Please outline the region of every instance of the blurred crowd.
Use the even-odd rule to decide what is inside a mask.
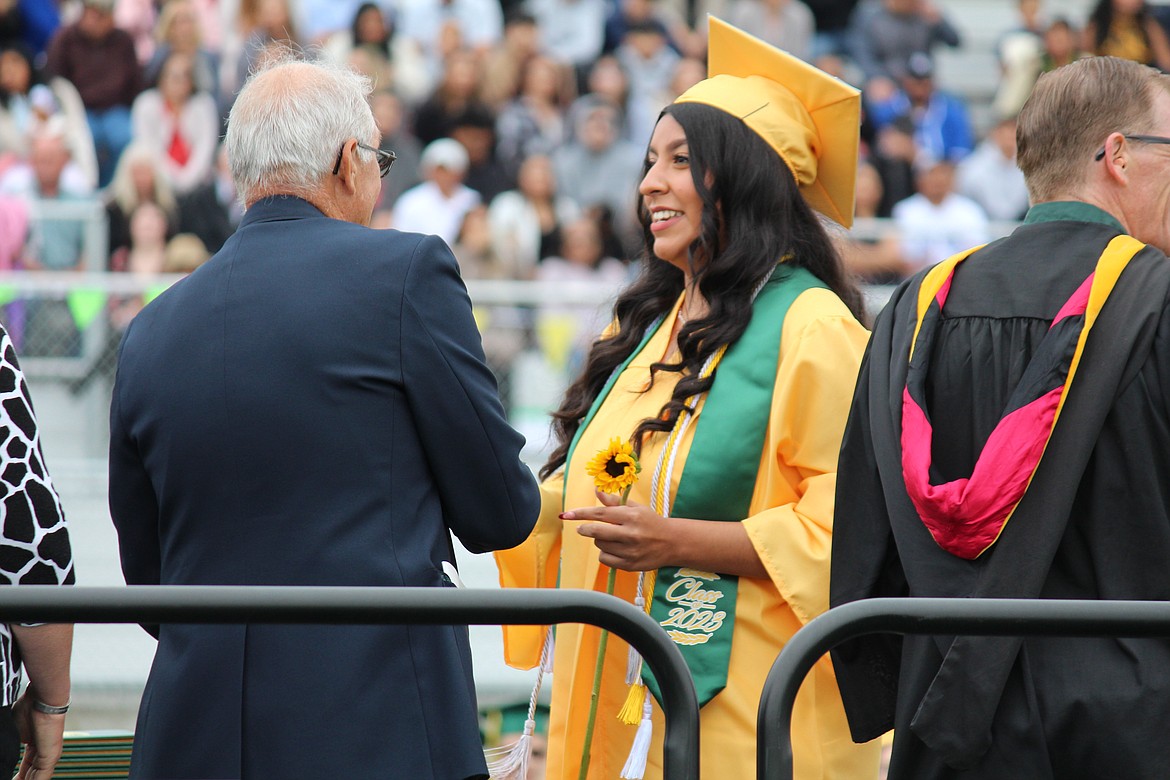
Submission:
[[[713,13],[863,89],[865,114],[856,211],[865,229],[840,238],[849,265],[867,281],[889,283],[954,251],[989,239],[993,223],[1021,219],[1028,196],[1014,161],[1014,117],[1039,74],[1085,54],[1114,54],[1170,69],[1170,3],[1100,0],[1082,20],[1048,15],[1041,0],[1017,0],[1014,24],[996,39],[999,72],[985,74],[993,104],[975,119],[971,106],[936,77],[936,49],[965,45],[942,0],[291,0],[0,0],[0,269],[70,269],[80,264],[82,232],[59,220],[48,230],[30,215],[29,200],[102,200],[109,221],[106,270],[148,273],[188,271],[219,248],[242,216],[221,149],[224,123],[248,70],[274,46],[292,46],[346,63],[370,76],[375,86],[372,100],[383,141],[399,158],[384,184],[374,225],[438,234],[454,247],[467,278],[622,279],[629,271],[640,228],[632,207],[646,143],[660,108],[705,76],[705,16]]]

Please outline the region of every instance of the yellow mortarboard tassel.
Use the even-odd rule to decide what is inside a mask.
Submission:
[[[618,716],[625,725],[637,725],[641,719],[642,708],[646,692],[645,685],[640,681],[629,686],[627,698]]]
[[[714,17],[709,17],[708,78],[683,93],[675,103],[693,102],[709,105],[738,117],[771,146],[787,164],[810,207],[848,228],[853,223],[854,193],[860,129],[860,90]]]

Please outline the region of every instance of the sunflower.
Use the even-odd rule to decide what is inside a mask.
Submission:
[[[594,485],[603,492],[620,495],[625,499],[630,489],[636,481],[641,468],[638,459],[633,453],[633,446],[614,436],[608,447],[598,452],[586,466],[587,473],[594,478]]]

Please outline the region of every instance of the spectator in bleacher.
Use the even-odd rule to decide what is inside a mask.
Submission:
[[[957,170],[957,191],[977,202],[992,221],[1017,221],[1023,219],[1029,205],[1028,192],[1022,171],[1018,168],[1016,158],[1016,120],[1014,116],[1001,118],[991,127],[986,136],[973,153],[959,163]]]
[[[628,25],[625,36],[613,53],[626,75],[632,96],[647,102],[667,90],[677,64],[681,59],[680,55],[669,46],[667,38],[661,26],[651,21],[642,21]]]
[[[1017,115],[1043,68],[1043,34],[1048,24],[1041,12],[1040,0],[1017,0],[1017,23],[1000,35],[995,44],[996,54],[1000,70],[1000,77],[990,111],[999,116],[1012,116]]]
[[[503,14],[498,0],[401,0],[397,9],[397,32],[414,43],[429,63],[433,73],[437,73],[444,59],[448,56],[450,44],[443,38],[453,38],[459,46],[466,47],[480,57],[501,41],[503,30]]]
[[[238,87],[255,68],[267,57],[288,47],[295,48],[303,43],[292,13],[291,0],[253,0],[249,23],[235,69],[236,86],[223,99],[228,100],[238,91]],[[241,10],[245,7],[242,1]]]
[[[34,271],[71,271],[83,268],[86,228],[86,219],[52,213],[52,206],[91,199],[92,190],[86,181],[69,181],[69,152],[62,125],[57,122],[49,122],[37,130],[30,140],[28,162],[10,167],[0,179],[0,195],[17,195],[29,201],[37,201],[47,208],[31,221],[26,249],[22,257],[22,268]],[[76,357],[80,352],[80,333],[63,296],[47,296],[25,301],[20,333],[22,350],[27,356],[60,357]]]
[[[449,138],[442,138],[428,144],[422,152],[420,167],[424,181],[403,193],[394,205],[392,212],[392,225],[394,229],[439,236],[449,245],[454,243],[466,213],[481,202],[480,194],[463,183],[469,164],[467,151],[459,142]]]
[[[616,229],[624,244],[636,226],[636,214],[634,210],[634,194],[642,153],[638,147],[620,137],[620,114],[617,106],[607,99],[596,96],[585,96],[576,103],[570,117],[573,133],[571,139],[553,153],[553,163],[558,189],[586,210],[599,205],[609,208],[616,220]]]
[[[606,0],[530,0],[528,7],[536,20],[539,31],[540,52],[561,63],[573,67],[579,78],[602,53],[606,15],[608,7]]]
[[[310,46],[323,46],[334,34],[344,31],[353,25],[356,16],[360,15],[360,6],[368,4],[358,0],[297,0],[292,9],[299,29],[306,44]],[[393,5],[387,0],[382,3],[389,9]]]
[[[134,140],[148,146],[159,158],[173,190],[179,198],[210,180],[220,129],[218,108],[210,94],[196,90],[194,78],[195,59],[188,54],[172,52],[160,69],[158,86],[144,91],[136,99],[132,108],[132,123]]]
[[[995,51],[997,59],[1002,63],[1007,55],[1006,50],[1014,39],[1021,38],[1028,39],[1037,45],[1041,45],[1043,35],[1048,23],[1043,11],[1041,0],[1016,0],[1016,17],[1013,24],[1007,29],[1000,33],[995,42]]]
[[[619,110],[619,133],[622,138],[640,147],[648,140],[659,112],[660,106],[653,104],[647,96],[636,93],[631,89],[627,74],[614,55],[609,54],[599,57],[589,70],[586,85],[586,91],[571,104],[568,111],[567,141],[573,134],[572,118],[585,107],[600,98],[610,100]]]
[[[831,235],[847,270],[860,281],[869,284],[893,284],[901,281],[910,269],[904,261],[896,225],[887,219],[882,219],[878,211],[884,195],[880,174],[871,162],[859,162],[855,192],[855,221],[851,230],[835,232]]]
[[[706,77],[707,69],[705,62],[699,59],[686,57],[678,61],[668,89],[669,102],[673,102],[674,99]]]
[[[465,279],[509,279],[514,278],[509,272],[509,268],[499,259],[492,241],[491,229],[486,205],[479,203],[465,214],[451,248],[458,262],[461,277]],[[489,364],[495,367],[495,363],[489,355]],[[485,329],[481,323],[481,333],[486,337]]]
[[[402,193],[419,183],[422,146],[406,125],[406,110],[400,97],[390,89],[376,89],[371,96],[371,106],[382,140],[380,148],[395,153],[397,158],[394,164],[394,175],[383,179],[381,195],[377,207],[379,211],[391,209]]]
[[[228,9],[229,4],[235,3],[239,0],[192,0],[198,19],[198,26],[202,33],[203,46],[218,57],[222,54],[227,36],[225,27],[231,24],[234,16]],[[168,3],[172,0],[164,0]]]
[[[815,20],[811,9],[801,0],[736,0],[731,5],[728,21],[744,30],[751,30],[755,36],[805,61],[812,61]]]
[[[474,314],[481,333],[486,361],[499,382],[502,401],[508,409],[511,371],[517,357],[529,342],[531,325],[531,311],[520,306],[474,306]],[[466,213],[452,249],[459,264],[461,278],[466,279],[514,279],[510,265],[496,254],[486,207],[480,203]]]
[[[5,499],[0,505],[0,581],[6,586],[39,585],[74,585],[74,565],[67,524],[61,502],[45,462],[36,418],[26,379],[20,367],[13,341],[5,327],[0,326],[0,384],[5,398],[0,408],[0,471]],[[0,625],[0,672],[3,696],[0,708],[0,775],[11,778],[20,763],[18,780],[49,779],[61,755],[64,729],[71,698],[70,664],[73,636],[73,624],[30,625],[11,623]],[[29,678],[27,686],[21,694],[22,671]],[[20,743],[25,743],[23,761]]]
[[[188,274],[193,272],[210,258],[211,254],[201,240],[196,235],[189,233],[180,233],[167,242],[163,272],[167,274]]]
[[[900,87],[887,100],[879,100],[871,96],[867,103],[867,115],[879,129],[901,116],[910,117],[915,129],[915,142],[920,152],[930,157],[958,162],[974,149],[974,135],[967,107],[961,98],[939,89],[935,86],[933,62],[929,55],[919,52],[909,57],[899,78]]]
[[[563,224],[561,230],[560,249],[554,254],[544,256],[536,269],[537,280],[560,282],[600,282],[618,286],[629,279],[629,268],[622,261],[606,254],[600,227],[593,216],[583,215]],[[594,327],[583,328],[582,335],[587,337],[589,344],[599,336],[605,323],[603,319],[590,318]]]
[[[131,214],[144,202],[154,203],[167,214],[171,235],[177,231],[180,223],[179,205],[160,157],[152,147],[140,142],[127,147],[120,159],[111,182],[104,192],[105,208],[107,219],[110,257],[119,249],[129,246],[130,240],[129,222]]]
[[[169,229],[167,215],[157,205],[147,201],[140,204],[131,215],[129,223],[130,231],[130,244],[116,251],[110,258],[110,271],[128,273],[146,277],[160,274],[164,271]],[[110,324],[119,338],[131,321],[141,310],[145,302],[143,294],[111,296],[109,300],[109,316]]]
[[[126,582],[147,585],[443,587],[450,584],[452,534],[477,553],[518,544],[531,529],[539,506],[536,483],[518,455],[524,441],[506,422],[454,258],[437,238],[368,228],[381,180],[393,160],[376,152],[377,128],[366,100],[372,86],[362,76],[332,63],[278,60],[250,78],[232,106],[225,142],[232,171],[247,210],[241,227],[216,256],[144,307],[122,340],[111,407],[109,500]],[[138,717],[130,775],[136,778],[484,778],[487,772],[479,734],[467,626],[198,626],[166,623],[150,629],[159,642]]]
[[[525,11],[513,11],[505,20],[502,42],[486,54],[482,64],[484,74],[481,92],[482,99],[496,111],[500,111],[511,101],[516,99],[522,92],[524,80],[529,61],[540,52],[540,39],[541,31],[533,15]]]
[[[31,200],[48,201],[73,201],[84,200],[92,196],[93,190],[79,174],[71,177],[70,172],[77,170],[69,168],[70,154],[63,128],[60,123],[50,122],[38,130],[30,139],[28,161],[10,167],[0,179],[0,194],[17,195]],[[28,252],[25,257],[25,267],[34,270],[65,270],[77,268],[82,258],[85,224],[81,219],[58,219],[50,217],[33,220]]]
[[[222,43],[218,52],[220,59],[220,96],[222,114],[226,117],[236,93],[247,76],[248,58],[244,55],[249,41],[263,26],[263,17],[274,13],[263,8],[266,0],[219,0],[221,6],[220,13],[226,18]],[[286,27],[287,37],[293,41],[297,40],[296,22],[291,19]],[[284,8],[284,17],[289,17],[288,9]]]
[[[842,57],[848,55],[850,50],[849,20],[859,0],[803,0],[813,13],[815,25],[811,56],[814,60],[827,55]]]
[[[21,42],[21,34],[23,26],[18,0],[0,0],[0,47],[2,47]]]
[[[539,281],[560,284],[589,283],[607,286],[616,293],[629,278],[629,270],[625,263],[606,254],[599,226],[593,217],[584,215],[563,225],[560,253],[542,258],[534,277]],[[601,335],[607,323],[606,306],[550,304],[539,307],[536,313],[536,332],[538,337],[551,331],[558,343],[553,351],[565,350],[565,354],[553,362],[571,375],[578,374],[590,347]],[[550,349],[545,345],[546,355]]]
[[[914,136],[914,126],[909,117],[903,116],[877,131],[875,142],[867,159],[879,173],[882,183],[882,197],[876,212],[878,217],[890,217],[895,204],[913,195],[916,191],[914,164],[919,155]]]
[[[520,94],[501,109],[497,119],[498,155],[512,177],[516,176],[523,161],[533,154],[549,155],[564,142],[566,134],[566,113],[572,88],[572,75],[565,66],[548,57],[536,56],[529,60],[523,72]]]
[[[897,226],[903,258],[912,272],[922,269],[969,247],[985,243],[991,238],[987,217],[982,208],[973,200],[955,192],[955,165],[951,161],[922,158],[917,162],[916,193],[895,205],[892,216]]]
[[[227,162],[226,153],[221,145],[216,155],[216,164],[212,180],[184,196],[180,202],[179,235],[193,235],[211,253],[218,251],[238,226],[243,214]]]
[[[420,102],[430,93],[431,85],[425,61],[415,46],[396,32],[383,7],[373,2],[364,2],[358,8],[352,19],[350,28],[333,33],[324,44],[323,54],[336,62],[357,65],[354,61],[355,52],[366,64],[358,70],[374,79],[375,90],[391,89],[411,102]],[[396,178],[402,161],[401,156],[396,164]]]
[[[140,65],[144,65],[151,59],[156,45],[155,28],[160,4],[154,0],[114,0],[114,22],[117,27],[127,32],[135,42],[135,49]]]
[[[1049,25],[1044,34],[1044,49],[1041,60],[1041,72],[1048,72],[1068,64],[1080,58],[1081,54],[1080,45],[1080,34],[1068,19],[1063,17],[1057,17]]]
[[[685,21],[661,0],[616,0],[606,19],[603,49],[603,53],[612,53],[622,43],[629,29],[633,26],[647,23],[659,27],[672,49],[681,54],[692,56],[702,56],[706,46],[700,46],[699,39],[686,25]]]
[[[432,94],[414,112],[413,133],[424,146],[440,138],[449,137],[453,126],[453,121],[471,107],[487,106],[479,97],[479,90],[482,82],[478,56],[470,49],[460,48],[450,53],[445,62],[442,77]]]
[[[479,193],[483,203],[488,203],[497,195],[513,186],[515,180],[513,175],[501,162],[496,154],[495,115],[484,103],[469,107],[453,120],[450,137],[460,143],[468,152],[468,167],[464,177],[464,184]]]
[[[862,71],[866,98],[880,102],[888,99],[896,89],[900,76],[906,72],[910,57],[916,53],[932,54],[938,43],[954,48],[962,44],[959,33],[936,4],[930,0],[864,0],[855,10],[851,21],[850,54]]]
[[[158,83],[163,64],[171,53],[182,53],[192,58],[195,89],[212,97],[217,107],[220,107],[220,86],[219,59],[216,53],[204,45],[204,32],[201,26],[201,18],[193,0],[167,0],[160,10],[158,22],[155,30],[157,45],[144,70],[145,83],[152,86]]]
[[[41,62],[49,42],[60,25],[61,21],[58,4],[41,0],[4,0],[0,5],[0,46],[12,43],[22,43],[31,51],[36,62]]]
[[[64,77],[75,86],[85,107],[97,157],[99,186],[104,187],[109,181],[122,151],[131,139],[130,107],[140,90],[141,74],[132,39],[125,31],[116,28],[113,17],[113,0],[83,0],[83,8],[79,21],[58,30],[49,46],[47,68],[49,75]]]
[[[52,120],[63,126],[70,152],[70,167],[77,169],[91,188],[96,187],[98,177],[96,156],[84,106],[74,86],[64,78],[51,76],[45,84],[38,79],[29,50],[23,44],[16,43],[0,48],[0,158],[8,155],[17,158],[27,157],[29,138],[43,125]],[[7,164],[0,159],[0,173]]]
[[[509,271],[509,277],[517,279],[531,279],[541,258],[560,253],[562,226],[579,217],[582,211],[573,200],[558,191],[557,183],[550,158],[541,154],[535,154],[524,160],[519,172],[516,189],[501,193],[492,200],[487,211],[495,255]]]
[[[1170,71],[1170,36],[1152,14],[1145,0],[1098,0],[1084,26],[1082,47],[1085,51],[1095,55],[1114,56],[1157,67],[1164,72]]]

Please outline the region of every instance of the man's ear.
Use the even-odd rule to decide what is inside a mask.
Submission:
[[[356,140],[350,139],[343,145],[336,178],[339,180],[335,183],[347,194],[352,194],[356,192],[356,180],[357,176],[356,159]]]
[[[1119,183],[1128,183],[1127,167],[1129,162],[1128,147],[1123,134],[1119,132],[1114,132],[1107,137],[1103,146],[1104,154],[1100,162],[1105,168],[1107,175]]]

